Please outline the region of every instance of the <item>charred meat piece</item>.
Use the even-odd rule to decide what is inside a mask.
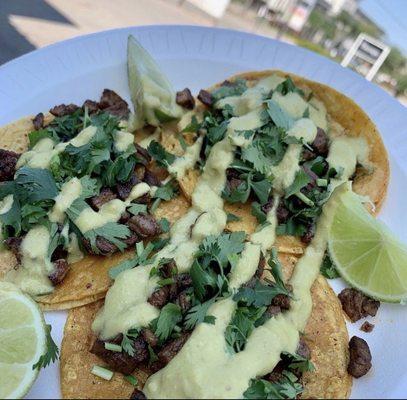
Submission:
[[[141,332],[141,334],[146,343],[150,345],[153,348],[157,346],[158,342],[158,338],[151,329],[147,328],[144,328]]]
[[[134,175],[132,175],[128,181],[123,183],[118,183],[116,186],[116,190],[120,199],[125,200],[130,194],[132,189],[136,184],[140,183],[139,179]]]
[[[149,185],[150,186],[161,186],[161,182],[160,180],[153,172],[146,168],[145,171],[143,179],[143,181]]]
[[[105,187],[103,188],[102,188],[99,195],[91,197],[89,200],[89,202],[91,206],[95,211],[100,210],[101,206],[106,203],[112,200],[117,198],[117,195],[109,188]]]
[[[63,259],[59,259],[53,262],[54,268],[54,270],[48,277],[53,285],[54,286],[55,286],[62,282],[65,277],[67,274],[70,268],[69,264],[68,264],[67,260]]]
[[[40,112],[32,119],[33,125],[35,130],[39,130],[43,128],[44,126],[44,114],[41,112]]]
[[[289,211],[282,202],[280,202],[277,208],[276,212],[278,223],[281,224],[286,222],[289,216]]]
[[[131,217],[131,214],[129,212],[125,211],[121,214],[120,220],[119,218],[119,223],[122,224],[126,224]]]
[[[272,301],[272,305],[280,307],[281,310],[288,310],[290,307],[290,297],[284,294],[279,294],[275,296]]]
[[[168,302],[169,300],[170,295],[170,291],[169,286],[164,286],[154,291],[148,299],[148,302],[155,307],[160,308],[164,307]]]
[[[283,360],[279,361],[271,373],[265,376],[265,379],[270,382],[272,383],[276,383],[280,381],[283,377],[283,374],[282,374],[286,366]]]
[[[173,259],[170,261],[164,264],[160,267],[160,271],[161,275],[165,278],[170,278],[177,274],[177,267]]]
[[[255,274],[255,278],[256,277],[260,279],[262,277],[264,270],[264,269],[266,265],[266,260],[262,252],[260,253],[260,257],[257,269]]]
[[[195,100],[189,88],[185,88],[185,89],[176,93],[176,103],[184,108],[192,110],[194,108],[195,104]]]
[[[191,307],[192,306],[191,299],[190,295],[186,292],[188,291],[184,291],[179,294],[177,299],[176,299],[175,303],[180,306],[181,310],[183,314],[187,312]]]
[[[147,150],[136,143],[135,146],[136,150],[136,154],[139,162],[144,165],[146,165],[151,161],[151,157]]]
[[[51,261],[53,262],[60,259],[66,259],[68,255],[68,253],[66,249],[61,245],[58,245],[52,254],[51,257]]]
[[[190,335],[190,333],[183,333],[180,337],[169,342],[159,351],[158,356],[159,360],[163,365],[164,366],[168,364],[182,348],[188,339]]]
[[[149,205],[151,202],[151,197],[149,193],[147,193],[142,196],[137,198],[137,200],[136,202],[140,204],[144,204]]]
[[[375,326],[375,325],[370,323],[367,321],[365,321],[360,328],[360,330],[365,332],[368,333],[372,332]]]
[[[269,318],[273,317],[281,313],[281,307],[275,305],[271,305],[269,306],[268,306],[265,312],[266,316]]]
[[[300,356],[306,359],[310,359],[311,357],[311,353],[309,348],[304,339],[301,336],[298,346],[297,351],[296,353]]]
[[[353,323],[369,315],[371,316],[375,316],[380,305],[380,302],[373,299],[365,295],[359,291],[355,289],[351,288],[347,288],[342,290],[338,297],[341,302],[343,309]]]
[[[301,240],[302,242],[307,244],[310,243],[315,234],[315,226],[313,223],[309,223],[311,224],[308,224],[307,229],[304,235],[301,236]]]
[[[160,226],[152,215],[148,214],[139,214],[130,218],[127,224],[130,229],[138,234],[142,238],[151,238],[156,236],[160,234],[161,230]]]
[[[76,105],[71,103],[67,105],[63,104],[55,106],[51,109],[49,111],[51,114],[57,117],[60,117],[72,114],[80,108]]]
[[[125,248],[130,248],[134,246],[136,243],[140,241],[140,239],[138,235],[134,232],[131,232],[130,236],[124,239],[123,238],[123,242],[128,246]]]
[[[124,352],[115,352],[105,349],[105,342],[100,340],[95,341],[90,351],[91,353],[96,355],[100,358],[113,370],[122,373],[126,375],[130,374],[134,371],[138,364],[145,362],[148,358],[148,351],[146,342],[140,337],[133,341],[134,357]],[[115,340],[111,341],[120,344],[123,335],[119,335]]]
[[[261,206],[261,210],[266,214],[272,210],[274,203],[274,198],[272,197],[270,197],[266,203]]]
[[[8,181],[13,179],[15,173],[17,161],[20,155],[12,151],[9,151],[4,149],[0,149],[0,182]]]
[[[305,161],[309,161],[315,159],[317,155],[312,151],[309,149],[307,148],[303,150],[302,155],[302,159]]]
[[[372,358],[369,347],[366,341],[358,337],[353,336],[349,343],[349,347],[350,357],[348,367],[348,373],[354,377],[359,378],[367,373],[370,369],[372,365]]]
[[[192,286],[192,280],[191,276],[187,273],[181,273],[176,276],[176,283],[178,292],[180,292]]]
[[[147,398],[144,393],[140,390],[136,388],[132,393],[130,397],[130,400],[146,400]]]
[[[310,168],[305,165],[302,166],[304,172],[307,174],[311,181],[310,182],[306,187],[307,190],[312,190],[315,186],[316,188],[316,182],[319,177],[318,176],[318,175],[313,172]]]
[[[314,140],[311,145],[314,151],[315,152],[319,155],[325,158],[328,154],[329,147],[328,138],[324,130],[318,127],[317,130],[317,134]]]
[[[203,104],[209,107],[211,107],[213,103],[213,97],[211,93],[203,89],[201,89],[197,97]]]
[[[118,94],[113,91],[109,89],[104,89],[99,103],[99,107],[104,111],[121,118],[127,118],[130,112],[128,106],[127,102],[121,98]]]
[[[21,254],[20,249],[23,238],[21,237],[10,237],[4,240],[5,245],[9,248],[9,249],[15,256],[19,264],[21,261]]]
[[[109,241],[104,238],[100,236],[97,236],[96,241],[96,247],[98,248],[99,252],[94,252],[90,243],[88,239],[82,238],[82,242],[85,248],[89,254],[103,255],[104,256],[110,255],[114,253],[118,250],[116,246]]]
[[[88,100],[85,101],[82,106],[83,109],[87,108],[90,115],[98,112],[99,110],[99,105],[97,102],[88,99]]]

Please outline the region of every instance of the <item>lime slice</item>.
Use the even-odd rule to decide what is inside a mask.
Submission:
[[[342,191],[338,197],[338,202],[329,231],[328,239],[329,253],[340,275],[351,285],[369,296],[382,301],[393,302],[404,302],[407,298],[407,247],[396,238],[383,223],[375,219],[362,204],[360,196],[350,191],[352,190]]]
[[[38,374],[38,369],[33,370],[33,366],[46,351],[46,337],[45,324],[42,313],[36,303],[29,297],[25,295],[15,286],[9,283],[4,283],[0,282],[0,399],[19,398],[24,396],[31,387]]]
[[[150,55],[131,34],[128,39],[127,57],[128,79],[131,97],[134,107],[134,117],[132,121],[134,130],[143,127],[145,121],[151,125],[156,126],[163,122],[167,122],[180,118],[182,111],[175,101],[175,93],[170,82]]]

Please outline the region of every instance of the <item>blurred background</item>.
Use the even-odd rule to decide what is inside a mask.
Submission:
[[[256,33],[310,49],[354,70],[382,87],[407,107],[407,0],[0,0],[0,64],[40,47],[75,36],[107,29],[137,25],[160,24],[188,24],[225,27]]]

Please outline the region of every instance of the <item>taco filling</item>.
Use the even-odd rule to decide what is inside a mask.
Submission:
[[[167,245],[155,253],[151,245],[138,245],[135,256],[111,269],[110,276],[115,280],[91,326],[96,338],[89,350],[104,361],[108,368],[128,376],[137,368],[150,373],[142,392],[136,388],[132,398],[295,398],[303,392],[302,374],[314,370],[306,342],[301,338],[313,309],[311,290],[327,257],[327,231],[341,193],[351,190],[352,179],[374,173],[376,167],[371,160],[368,141],[365,137],[349,135],[342,126],[333,120],[322,103],[306,85],[297,85],[290,77],[277,73],[263,73],[256,77],[249,74],[227,81],[210,90],[201,90],[197,107],[188,89],[178,93],[175,100],[186,110],[177,127],[163,125],[161,134],[150,142],[149,149],[153,159],[178,181],[183,194],[190,199],[191,207],[172,225]],[[277,253],[279,237],[300,237],[303,250],[292,274],[283,273]],[[251,210],[250,229],[245,229],[246,210]]]

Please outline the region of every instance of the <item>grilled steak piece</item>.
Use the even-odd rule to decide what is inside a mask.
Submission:
[[[60,117],[72,114],[80,108],[76,105],[71,103],[67,105],[63,104],[55,106],[51,109],[49,111],[51,114],[57,117]]]
[[[143,181],[149,185],[150,186],[161,186],[161,182],[160,180],[153,172],[146,168],[145,171],[143,178]]]
[[[105,349],[105,342],[98,339],[92,345],[90,352],[96,355],[100,358],[113,370],[128,375],[132,373],[138,365],[144,362],[148,359],[148,351],[146,342],[140,337],[133,341],[134,355],[133,357],[123,351],[121,352],[116,352]],[[123,335],[120,335],[110,342],[120,344]]]
[[[280,307],[281,310],[288,310],[290,307],[290,297],[284,294],[278,294],[278,295],[274,297],[272,301],[272,305]]]
[[[130,232],[130,236],[124,239],[123,238],[123,242],[127,245],[127,248],[129,248],[133,247],[136,243],[140,241],[140,239],[138,235],[134,232]]]
[[[176,93],[176,103],[184,108],[192,110],[194,108],[195,104],[195,100],[189,88],[185,88],[185,89]]]
[[[289,211],[282,202],[280,202],[277,207],[276,213],[278,222],[279,224],[284,223],[286,222],[289,216]],[[261,210],[266,214],[272,210],[274,203],[274,198],[270,197],[266,203],[262,205]]]
[[[158,355],[159,360],[162,364],[164,366],[168,364],[176,355],[182,348],[188,339],[190,335],[190,333],[182,333],[180,337],[169,342],[161,349],[157,355]]]
[[[261,210],[266,214],[270,211],[272,210],[274,203],[274,199],[275,198],[271,197],[267,200],[267,202],[261,206]]]
[[[328,138],[324,130],[318,127],[317,130],[317,134],[314,140],[311,145],[311,146],[316,153],[321,156],[326,157],[328,154],[329,147]]]
[[[192,280],[191,276],[187,273],[181,273],[176,276],[176,284],[178,292],[180,292],[192,286]]]
[[[99,104],[100,109],[113,115],[122,118],[127,118],[130,112],[128,106],[127,102],[121,98],[118,94],[113,91],[109,89],[104,89]]]
[[[307,244],[310,243],[315,234],[315,226],[313,223],[309,223],[311,224],[308,224],[306,233],[300,237],[302,242]]]
[[[353,323],[369,315],[371,316],[375,316],[380,305],[380,302],[373,299],[365,295],[359,291],[355,289],[351,288],[347,288],[342,290],[338,297],[341,302],[343,309]]]
[[[203,104],[209,107],[211,107],[213,103],[213,98],[211,93],[207,91],[202,89],[199,93],[197,97]]]
[[[140,183],[140,180],[133,174],[127,182],[122,183],[118,183],[116,186],[116,190],[120,199],[125,200],[130,194],[132,189],[136,184]]]
[[[255,277],[260,279],[262,277],[264,270],[264,269],[266,265],[266,260],[262,252],[260,253],[260,257],[257,269],[255,275],[254,275]]]
[[[44,126],[44,114],[41,112],[40,112],[32,119],[33,125],[35,130],[39,130],[43,128]]]
[[[130,400],[146,400],[147,398],[144,393],[140,390],[136,388],[133,392],[130,397]]]
[[[51,261],[54,262],[54,261],[67,258],[68,254],[67,250],[62,246],[64,245],[58,245],[55,249],[51,256]]]
[[[88,99],[88,100],[85,101],[82,106],[83,109],[87,108],[90,115],[98,112],[99,110],[99,105],[97,102]]]
[[[367,321],[365,321],[360,328],[360,330],[365,332],[368,333],[372,332],[375,326],[375,325],[370,323]]]
[[[9,248],[9,249],[15,256],[19,264],[20,262],[21,264],[21,258],[22,256],[20,250],[21,245],[23,238],[21,237],[10,237],[4,240],[5,245]]]
[[[16,170],[16,166],[18,159],[20,155],[12,151],[7,150],[3,149],[0,149],[0,182],[8,181],[13,179]]]
[[[101,255],[105,256],[110,255],[114,253],[118,250],[116,246],[112,243],[104,238],[100,236],[97,236],[96,241],[96,246],[99,250],[99,253],[93,251],[92,247],[88,239],[82,238],[82,242],[85,248],[89,254]]]
[[[188,291],[184,291],[179,294],[177,299],[176,299],[175,303],[180,306],[182,313],[186,313],[191,307],[192,305],[190,295],[186,292]]]
[[[158,339],[154,332],[151,329],[147,328],[143,328],[143,331],[142,329],[141,334],[146,343],[150,345],[152,348],[156,347],[158,343]]]
[[[112,200],[117,198],[117,195],[109,188],[105,187],[100,190],[100,194],[96,196],[90,197],[89,202],[91,206],[95,211],[100,210],[101,206],[106,203]]]
[[[149,214],[137,214],[129,219],[127,223],[128,227],[133,231],[137,233],[141,238],[151,238],[156,236],[161,233],[161,229],[159,225],[153,216]]]
[[[54,268],[54,270],[48,277],[53,285],[54,286],[55,286],[62,282],[65,277],[67,274],[70,268],[69,264],[68,264],[67,260],[63,259],[59,259],[53,262]]]
[[[348,373],[354,377],[359,378],[367,373],[370,369],[372,365],[372,358],[369,347],[366,341],[358,337],[354,336],[350,340],[349,344],[350,358],[348,366]]]
[[[271,306],[268,306],[265,312],[266,316],[269,318],[273,317],[280,313],[281,313],[281,307],[273,305],[269,305]]]
[[[168,302],[169,301],[170,293],[170,289],[168,285],[160,288],[154,291],[148,299],[148,302],[155,307],[160,308],[164,307]]]
[[[144,165],[146,165],[151,161],[151,157],[147,150],[136,143],[135,146],[136,150],[136,154],[139,162]]]

